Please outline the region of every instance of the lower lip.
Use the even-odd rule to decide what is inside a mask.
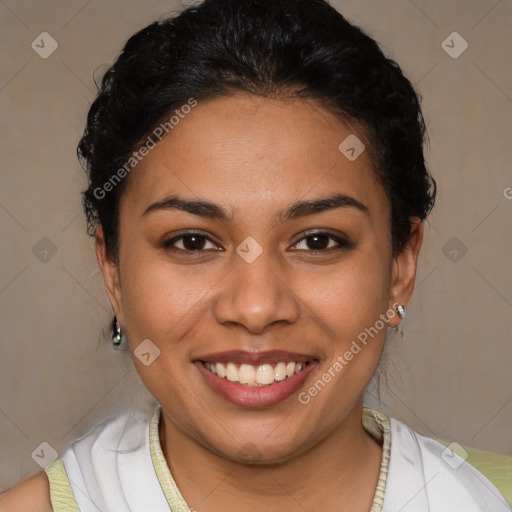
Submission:
[[[235,405],[248,408],[260,408],[273,406],[287,399],[300,389],[306,378],[313,370],[318,362],[315,361],[311,362],[300,372],[268,386],[256,387],[247,386],[234,383],[213,373],[206,368],[203,363],[198,361],[194,363],[205,379],[207,383],[216,393]]]

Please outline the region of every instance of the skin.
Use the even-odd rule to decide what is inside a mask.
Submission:
[[[48,479],[43,471],[22,481],[9,491],[0,495],[0,512],[52,512],[52,507],[50,497]]]
[[[119,259],[115,262],[107,255],[101,227],[97,230],[96,251],[110,299],[132,353],[143,340],[150,339],[161,353],[148,367],[133,356],[135,366],[146,387],[163,407],[160,438],[165,457],[185,501],[201,512],[226,510],[271,511],[337,510],[368,511],[372,500],[381,462],[381,448],[361,426],[362,396],[378,365],[387,332],[383,329],[307,404],[300,403],[295,395],[276,405],[262,409],[241,408],[220,397],[208,385],[192,361],[204,354],[236,349],[252,351],[278,349],[314,355],[318,363],[299,391],[306,391],[347,351],[360,332],[371,326],[397,302],[406,306],[412,294],[423,231],[419,219],[411,219],[411,240],[396,257],[391,254],[390,202],[376,178],[368,150],[351,162],[340,153],[337,146],[352,132],[370,148],[365,132],[333,116],[313,101],[232,96],[199,103],[138,165],[131,174],[120,204]],[[336,193],[348,195],[366,205],[367,213],[353,207],[336,208],[286,221],[277,221],[276,213],[297,201],[328,197]],[[202,217],[176,209],[156,209],[144,215],[147,207],[171,195],[209,201],[224,209],[230,220]],[[199,239],[201,251],[186,251],[183,238],[173,244],[181,252],[163,244],[186,230],[199,231],[211,240]],[[248,263],[235,252],[238,245],[250,235],[264,250],[254,262]],[[318,230],[347,240],[350,245],[342,246],[324,234],[320,252],[306,230]],[[401,321],[396,313],[387,324],[393,328]]]

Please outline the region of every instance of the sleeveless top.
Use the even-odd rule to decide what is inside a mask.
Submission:
[[[158,404],[152,416],[138,411],[127,411],[96,426],[90,433],[75,441],[64,453],[62,457],[45,468],[49,481],[53,512],[194,512],[194,508],[189,508],[172,477],[161,448],[158,430],[162,407]],[[365,407],[362,416],[363,427],[382,447],[382,458],[378,482],[369,512],[508,512],[512,510],[494,485],[468,463],[436,441],[415,432],[401,422]]]

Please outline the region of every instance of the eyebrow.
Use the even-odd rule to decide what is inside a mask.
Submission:
[[[334,209],[352,207],[364,213],[369,214],[368,208],[362,203],[353,197],[342,194],[336,194],[332,196],[324,198],[298,201],[292,204],[287,208],[277,213],[277,219],[280,223],[306,216],[320,213]],[[227,221],[231,221],[232,217],[220,206],[211,202],[199,199],[183,199],[176,195],[172,195],[154,203],[147,207],[141,216],[143,217],[155,211],[168,210],[181,210],[202,217]]]

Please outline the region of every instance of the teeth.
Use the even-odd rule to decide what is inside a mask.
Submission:
[[[297,363],[293,362],[280,362],[274,365],[268,363],[255,366],[248,364],[242,364],[238,366],[236,363],[212,363],[208,362],[204,363],[206,368],[220,377],[239,384],[254,387],[266,386],[293,376],[303,370],[307,365],[307,363]]]
[[[239,380],[239,373],[237,367],[232,363],[228,363],[227,365],[226,372],[226,379],[232,382],[235,382]]]
[[[286,371],[286,364],[283,362],[279,362],[274,369],[274,378],[277,382],[278,381],[284,380],[287,376]]]
[[[224,366],[220,363],[215,363],[216,372],[219,377],[224,378],[226,375],[226,371]]]
[[[256,372],[256,382],[260,384],[267,385],[273,383],[274,379],[274,372],[272,366],[269,364],[264,364],[259,366]]]
[[[238,372],[239,376],[238,380],[241,384],[245,384],[253,386],[256,381],[256,372],[253,366],[246,364],[242,364]]]

